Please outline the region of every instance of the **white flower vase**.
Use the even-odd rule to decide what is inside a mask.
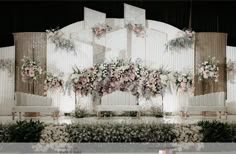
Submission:
[[[101,105],[101,97],[97,96],[91,96],[92,98],[92,104],[93,112],[97,111],[96,110],[96,107],[99,105]]]
[[[188,103],[189,93],[188,92],[178,91],[178,99],[180,106],[180,110],[185,113],[187,112],[188,107]]]
[[[52,98],[52,106],[60,108],[60,93],[58,92],[54,92],[56,91],[49,90],[48,95],[49,93],[50,98]]]

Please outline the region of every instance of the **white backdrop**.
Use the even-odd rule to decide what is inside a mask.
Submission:
[[[132,48],[131,58],[134,60],[139,57],[149,66],[156,69],[162,65],[167,66],[169,70],[176,71],[193,70],[194,62],[193,48],[187,51],[175,52],[165,52],[165,45],[167,41],[177,36],[180,30],[170,25],[160,22],[149,20],[147,20],[147,38],[136,38],[135,34],[132,37]],[[65,74],[64,80],[67,80],[70,73],[72,73],[72,67],[76,65],[80,68],[85,68],[93,65],[94,61],[100,55],[95,55],[92,43],[89,38],[92,38],[92,32],[88,30],[84,31],[84,22],[80,21],[63,28],[62,31],[76,43],[76,56],[73,52],[69,53],[60,49],[56,50],[54,45],[48,39],[47,54],[47,71],[54,73],[64,72]],[[113,27],[113,30],[106,35],[102,40],[97,40],[100,44],[105,43],[105,60],[109,60],[118,57],[127,57],[127,32],[124,26],[124,19],[109,19],[105,19],[107,24]],[[7,72],[0,71],[0,115],[4,115],[11,114],[11,110],[14,100],[14,78],[9,78]],[[54,101],[55,106],[59,105],[62,112],[69,112],[74,109],[74,103],[75,101],[73,91],[71,95],[62,93],[58,97],[48,92],[48,97],[52,97]],[[164,100],[164,109],[167,111],[176,111],[180,110],[181,104],[185,104],[187,99],[181,95],[174,93],[172,94],[166,94]],[[227,95],[228,101],[232,102],[236,105],[236,99],[234,96],[236,89],[236,77],[228,74],[227,89]],[[7,47],[5,48],[0,48],[0,58],[15,58],[14,47]],[[227,47],[227,59],[236,60],[236,47]],[[79,103],[85,107],[91,109],[91,98],[79,98]],[[147,107],[153,103],[161,102],[160,98],[154,98],[151,103],[146,101]]]
[[[82,21],[75,23],[61,29],[65,35],[76,42],[76,55],[72,53],[67,53],[67,51],[56,50],[54,45],[48,39],[48,48],[47,67],[49,72],[65,72],[65,78],[66,80],[71,72],[72,74],[72,67],[76,65],[80,68],[85,68],[93,65],[97,61],[101,61],[101,59],[108,61],[112,59],[123,57],[123,58],[127,57],[127,45],[131,45],[131,59],[135,60],[140,57],[145,63],[147,65],[153,68],[158,68],[162,65],[167,67],[170,71],[184,71],[188,70],[193,71],[194,61],[193,49],[184,50],[177,53],[175,52],[165,51],[167,41],[177,36],[180,30],[170,25],[155,21],[147,20],[146,38],[135,37],[137,36],[132,33],[131,41],[127,40],[127,31],[124,27],[124,19],[106,19],[106,23],[111,26],[112,26],[113,30],[109,32],[102,39],[92,39],[93,35],[92,30],[88,29],[85,30],[83,26],[84,22]],[[174,93],[172,94],[166,94],[164,101],[164,109],[167,111],[176,111],[180,109],[180,105],[179,100],[185,101],[181,95]],[[70,111],[74,108],[74,95],[61,95],[59,99],[61,110],[65,112]],[[88,109],[91,109],[91,98],[80,98],[79,103]],[[105,51],[105,55],[94,51],[93,44],[94,42],[100,45],[104,45]],[[145,102],[146,106],[162,102],[160,98],[153,98],[152,101]],[[144,105],[144,100],[139,103]],[[131,44],[127,44],[127,42],[131,42]],[[58,97],[54,99],[58,100]]]

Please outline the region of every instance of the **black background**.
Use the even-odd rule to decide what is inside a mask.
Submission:
[[[193,0],[175,1],[148,1],[144,0],[128,1],[93,1],[79,0],[61,1],[57,0],[43,1],[13,1],[0,1],[0,47],[9,46],[14,45],[12,33],[17,32],[43,32],[47,29],[59,26],[61,28],[75,22],[83,20],[83,7],[87,7],[106,13],[108,18],[124,18],[124,8],[123,3],[129,4],[146,9],[146,18],[152,20],[161,21],[172,25],[180,29],[187,28],[189,25],[189,19],[190,9],[192,5],[192,22],[191,26],[194,31],[199,32],[224,32],[228,33],[228,45],[236,46],[236,1],[197,1]]]

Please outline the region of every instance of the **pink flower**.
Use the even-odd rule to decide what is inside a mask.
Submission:
[[[26,77],[24,76],[22,76],[22,81],[25,82],[26,82]]]
[[[142,31],[139,27],[135,27],[134,30],[134,31],[138,33]]]
[[[208,79],[208,74],[205,72],[203,72],[203,77],[204,79]]]
[[[44,89],[46,92],[49,88],[47,85],[44,85]]]
[[[181,82],[180,86],[183,88],[186,88],[186,83],[185,82]]]
[[[33,69],[33,68],[30,68],[29,72],[29,76],[32,77],[36,76],[35,75],[35,73]]]

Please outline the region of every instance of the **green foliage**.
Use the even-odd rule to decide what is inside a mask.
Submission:
[[[83,118],[87,116],[88,115],[87,111],[79,106],[78,105],[75,109],[74,116],[77,118]]]
[[[109,117],[114,115],[115,114],[111,111],[102,111],[101,114],[102,117]]]
[[[218,121],[214,121],[210,122],[211,121],[200,121],[199,123],[198,121],[198,126],[202,127],[201,133],[203,134],[203,142],[232,142],[233,138],[232,125],[231,125],[227,123],[223,123]]]
[[[0,143],[3,142],[9,142],[9,130],[10,124],[4,124],[6,125],[0,124]]]
[[[41,132],[44,128],[44,124],[42,122],[38,121],[34,121],[30,120],[29,122],[27,121],[18,121],[14,124],[10,125],[9,130],[10,138],[9,136],[9,141],[12,142],[39,142],[41,134]]]
[[[163,117],[163,112],[162,112],[160,107],[156,107],[154,106],[152,107],[151,108],[151,115],[157,117]]]
[[[124,116],[136,117],[138,113],[137,111],[128,111],[130,112],[125,112]]]

